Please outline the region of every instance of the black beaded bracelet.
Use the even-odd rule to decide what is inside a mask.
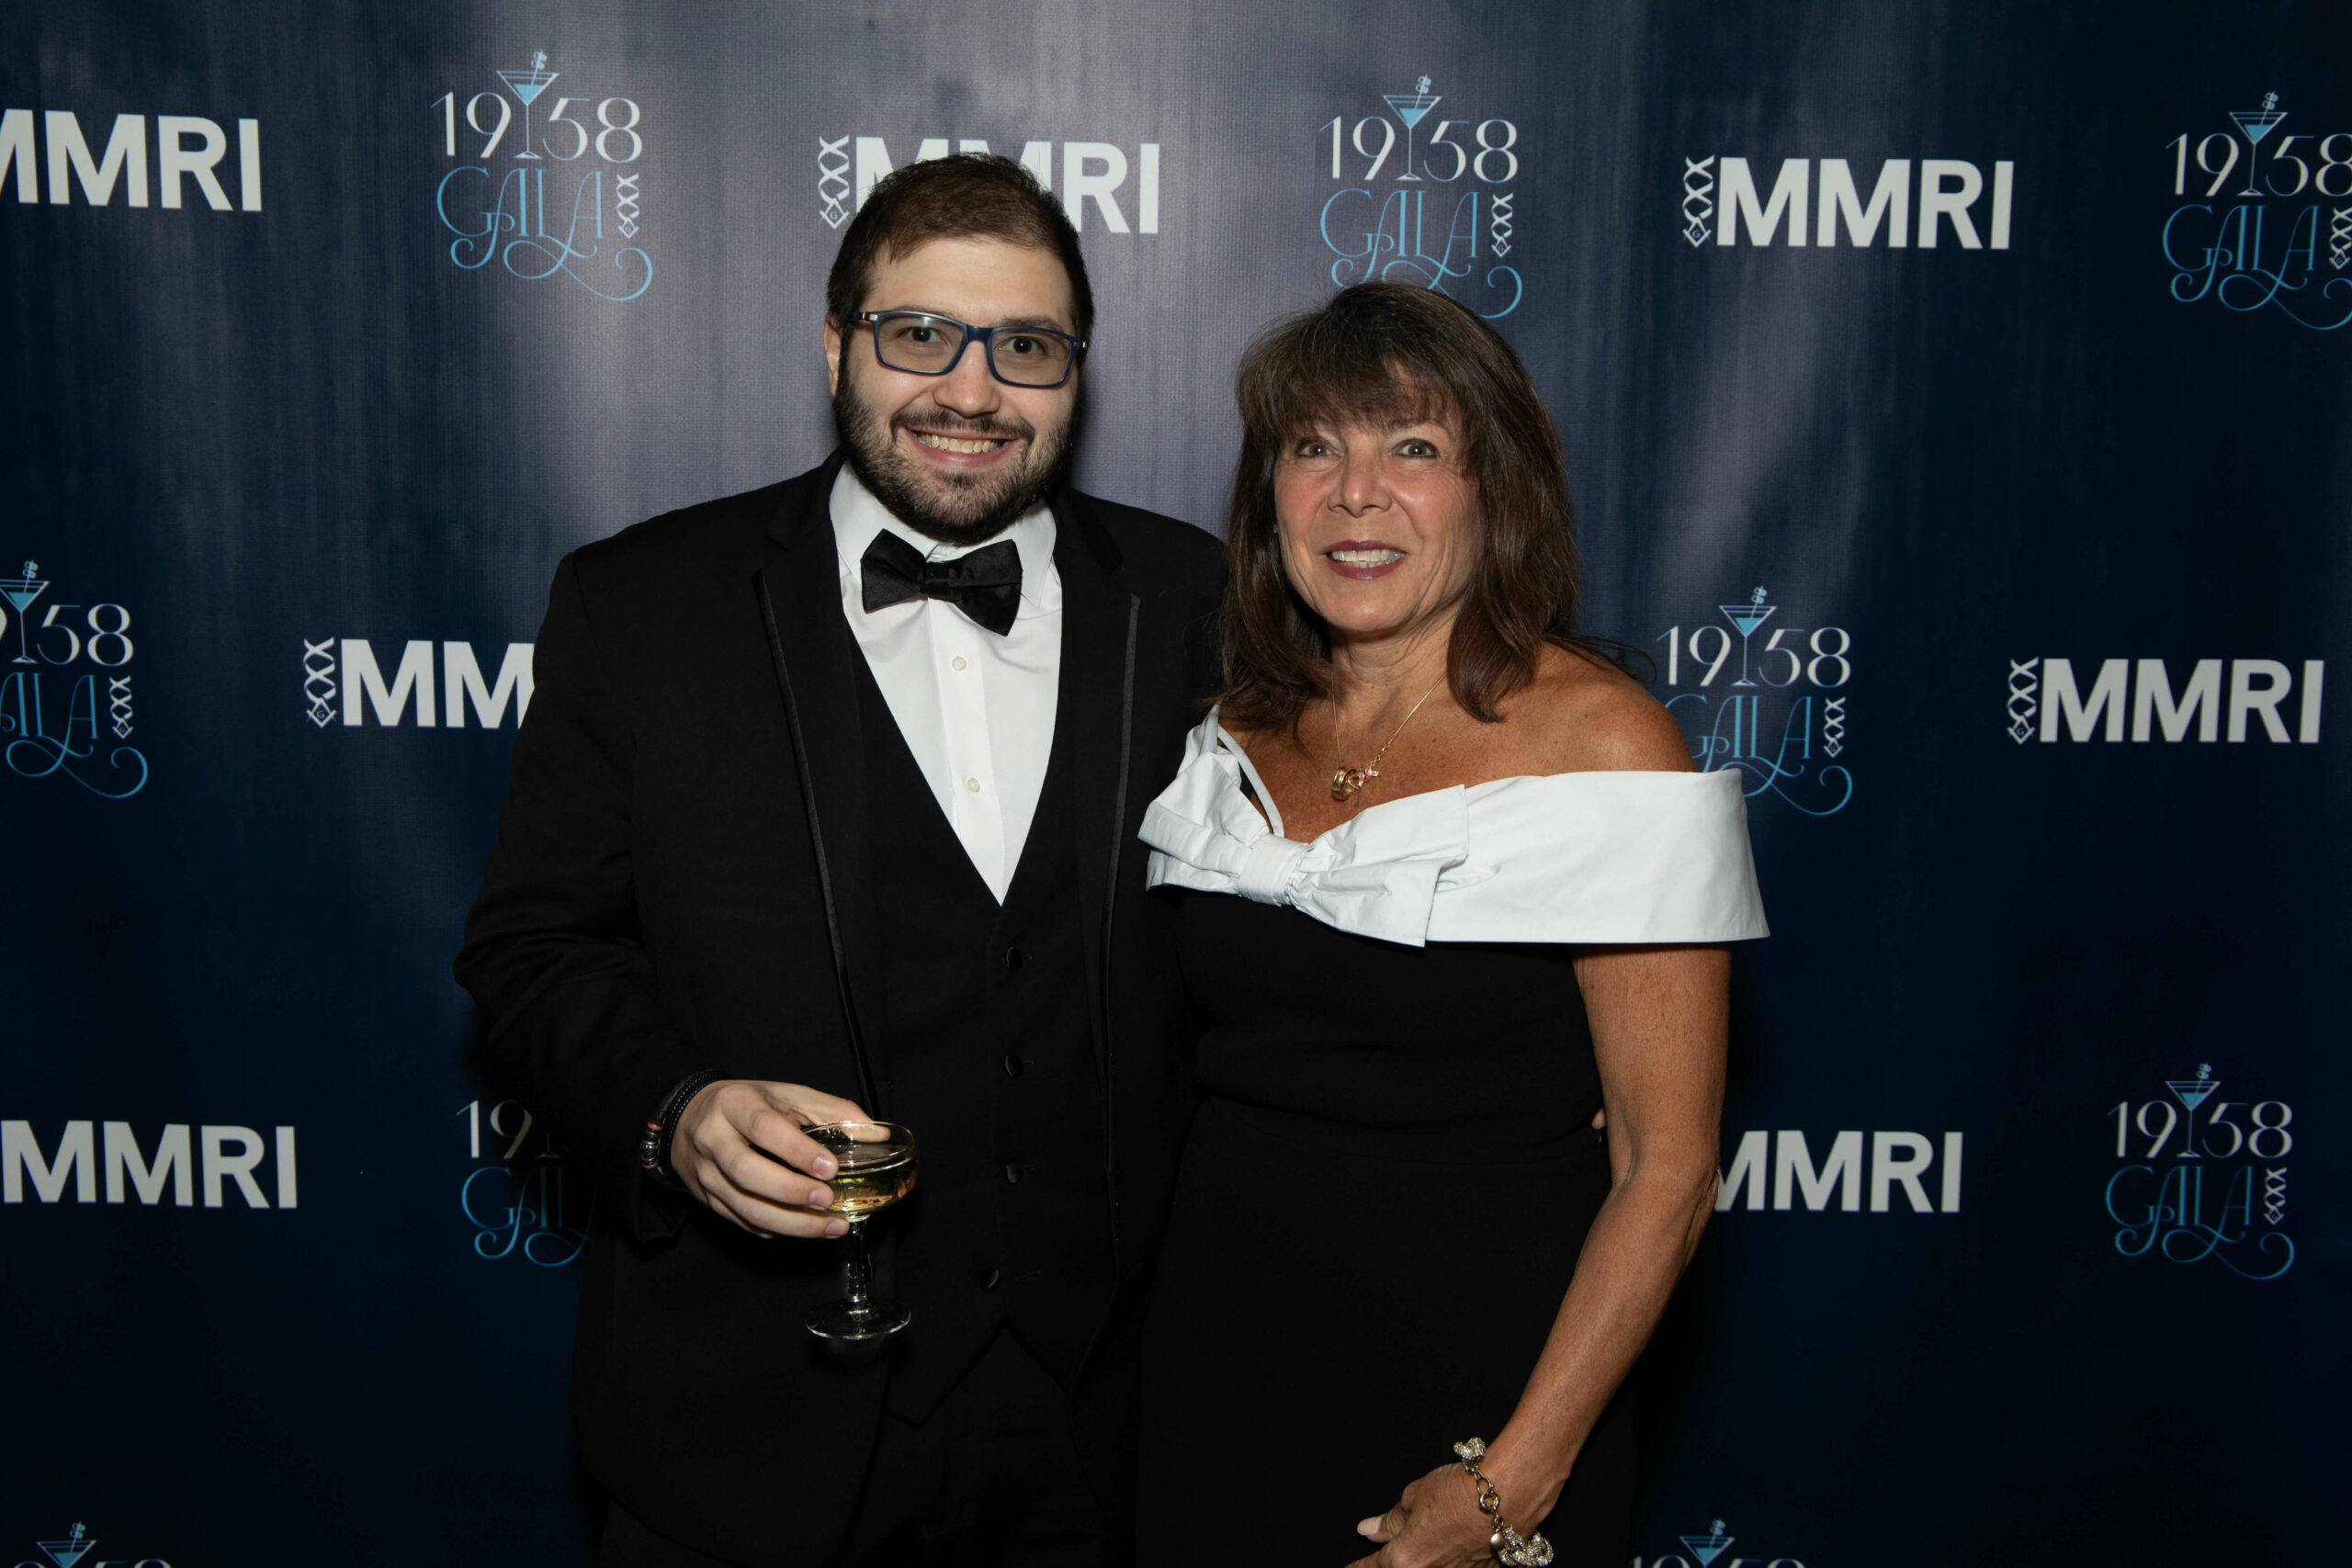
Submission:
[[[647,1122],[639,1142],[640,1166],[650,1178],[670,1188],[684,1190],[684,1186],[671,1167],[671,1151],[677,1122],[687,1104],[702,1089],[726,1076],[721,1070],[713,1069],[697,1072],[680,1081],[665,1100],[655,1118]]]

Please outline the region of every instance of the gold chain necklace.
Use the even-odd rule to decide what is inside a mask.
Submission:
[[[1381,746],[1365,766],[1350,768],[1341,759],[1339,733],[1339,706],[1334,700],[1334,760],[1338,765],[1331,776],[1330,790],[1334,801],[1345,802],[1380,775],[1379,765],[1406,726],[1446,679],[1442,675],[1424,693],[1408,712],[1387,741]]]

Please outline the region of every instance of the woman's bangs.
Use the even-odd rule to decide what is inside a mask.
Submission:
[[[1253,434],[1278,450],[1308,434],[1352,426],[1385,431],[1427,422],[1459,426],[1460,400],[1434,367],[1417,364],[1415,355],[1383,345],[1358,342],[1332,345],[1326,353],[1270,355],[1261,387],[1265,400],[1255,414]]]

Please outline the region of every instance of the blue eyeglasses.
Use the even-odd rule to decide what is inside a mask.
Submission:
[[[943,376],[955,369],[968,344],[980,342],[991,375],[1005,385],[1046,389],[1064,385],[1087,343],[1054,329],[1031,326],[976,327],[947,317],[913,310],[859,311],[854,321],[872,325],[877,360],[887,367],[918,375]]]

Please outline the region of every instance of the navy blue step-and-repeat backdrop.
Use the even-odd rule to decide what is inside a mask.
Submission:
[[[575,1563],[586,1531],[562,1407],[578,1253],[596,1201],[532,1119],[467,1076],[470,1010],[447,968],[492,832],[547,583],[560,553],[657,512],[797,473],[827,451],[820,284],[847,216],[888,168],[981,144],[1030,164],[1080,224],[1102,306],[1078,476],[1086,489],[1215,526],[1236,434],[1229,373],[1257,327],[1360,277],[1413,279],[1491,319],[1526,357],[1566,436],[1590,570],[1589,627],[1646,649],[1699,766],[1741,773],[1775,937],[1741,954],[1721,1209],[1646,1366],[1641,1566],[2310,1562],[2338,1540],[2347,1309],[2344,669],[2352,440],[2352,16],[2333,5],[1408,0],[784,5],[25,0],[0,9],[0,1295],[9,1407],[0,1456],[0,1564]]]

